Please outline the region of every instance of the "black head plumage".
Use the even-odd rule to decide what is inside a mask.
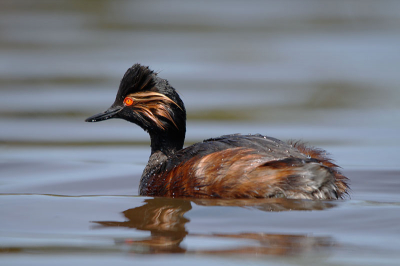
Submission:
[[[155,85],[155,81],[154,79],[157,75],[154,71],[150,70],[148,66],[143,66],[137,63],[127,70],[122,79],[119,88],[116,99],[122,101],[126,95],[142,90],[151,90]]]
[[[167,151],[174,151],[182,148],[186,130],[186,111],[183,102],[175,90],[168,81],[157,76],[157,74],[146,66],[136,64],[127,70],[122,79],[119,87],[115,101],[109,109],[104,112],[97,114],[86,119],[87,122],[95,122],[107,120],[113,118],[119,118],[137,124],[150,134],[152,141],[152,151],[160,149]]]

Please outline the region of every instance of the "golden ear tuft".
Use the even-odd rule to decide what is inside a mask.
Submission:
[[[125,98],[124,103],[127,107],[135,103],[134,108],[145,116],[151,120],[161,129],[165,130],[165,126],[162,122],[157,116],[163,117],[170,121],[177,129],[179,129],[172,117],[167,107],[170,103],[182,110],[180,106],[168,97],[163,94],[157,92],[149,91],[140,91],[135,93],[131,94]],[[128,99],[132,100],[131,104]]]

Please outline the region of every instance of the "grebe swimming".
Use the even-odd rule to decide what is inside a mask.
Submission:
[[[127,70],[121,81],[115,101],[109,109],[86,119],[86,122],[96,122],[114,118],[121,118],[138,125],[149,133],[151,141],[151,155],[142,175],[139,190],[140,195],[172,197],[217,198],[263,198],[282,197],[296,199],[339,199],[348,194],[347,178],[338,171],[338,167],[325,155],[325,151],[307,147],[299,142],[284,142],[274,138],[260,135],[243,135],[237,134],[208,139],[183,149],[186,129],[186,112],[184,104],[174,88],[169,83],[147,67],[136,64]]]

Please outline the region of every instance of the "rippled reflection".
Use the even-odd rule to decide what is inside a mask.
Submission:
[[[253,208],[264,211],[315,210],[321,210],[334,207],[334,203],[315,201],[276,199],[254,200],[196,200],[161,198],[145,199],[145,204],[139,207],[126,210],[123,213],[127,220],[122,222],[116,221],[94,221],[97,225],[93,227],[97,229],[108,227],[120,227],[133,228],[139,230],[151,232],[151,236],[147,238],[117,240],[117,244],[130,246],[132,252],[139,253],[184,253],[188,252],[214,254],[261,254],[282,255],[295,254],[312,251],[322,248],[326,248],[331,246],[335,243],[331,237],[315,237],[307,235],[297,234],[272,234],[261,232],[252,232],[251,228],[244,228],[243,232],[235,234],[196,234],[187,232],[186,224],[191,221],[183,216],[192,209],[192,203],[205,206],[233,206]],[[239,247],[217,249],[213,248],[198,250],[189,250],[180,243],[187,237],[204,237],[218,239],[226,239],[241,243]],[[209,231],[219,231],[216,229],[210,228]]]

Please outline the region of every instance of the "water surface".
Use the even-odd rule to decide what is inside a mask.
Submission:
[[[399,30],[400,20],[398,1],[288,1],[188,3],[183,1],[1,1],[0,6],[0,201],[0,259],[4,265],[65,265],[91,263],[100,265],[136,263],[150,265],[168,264],[213,265],[228,264],[307,265],[399,265],[400,169],[398,162],[400,122]],[[126,69],[137,62],[149,65],[178,90],[188,109],[187,145],[211,137],[234,133],[259,133],[282,139],[300,139],[329,151],[351,181],[350,197],[341,201],[263,200],[196,200],[138,197],[139,180],[150,153],[148,136],[139,128],[124,121],[112,120],[101,123],[83,123],[85,118],[108,108],[113,102],[119,81]]]

